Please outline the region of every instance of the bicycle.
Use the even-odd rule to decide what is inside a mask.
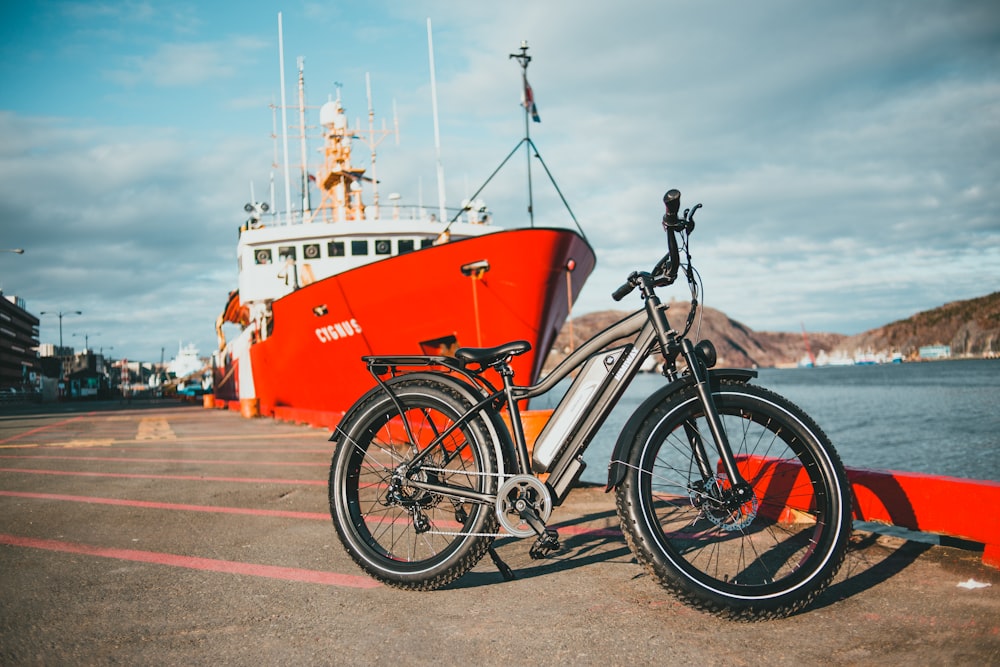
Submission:
[[[715,369],[716,351],[709,340],[694,343],[687,337],[695,320],[700,281],[691,261],[689,242],[699,204],[680,215],[680,192],[671,189],[664,197],[668,251],[651,272],[634,271],[612,296],[617,302],[638,288],[645,306],[591,337],[535,385],[517,386],[509,361],[531,347],[519,340],[488,348],[459,348],[450,356],[363,356],[377,384],[350,408],[330,438],[336,443],[329,476],[329,501],[334,526],[347,553],[367,574],[388,585],[411,590],[435,590],[461,577],[488,553],[507,580],[515,576],[492,547],[497,536],[536,537],[529,554],[540,559],[560,548],[558,532],[546,525],[553,509],[565,500],[584,469],[583,453],[647,357],[660,353],[667,383],[647,398],[627,420],[611,455],[606,492],[615,491],[617,511],[625,539],[636,558],[663,586],[691,606],[726,617],[756,619],[786,616],[807,607],[830,583],[844,559],[851,528],[851,498],[845,470],[829,439],[812,419],[789,400],[751,383],[755,370]],[[528,452],[520,416],[520,403],[545,393],[575,372],[574,379]],[[672,329],[656,289],[674,284],[682,268],[693,296],[683,331]]]

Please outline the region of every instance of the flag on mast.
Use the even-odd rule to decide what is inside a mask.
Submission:
[[[523,105],[530,114],[534,122],[540,122],[540,117],[538,113],[537,107],[534,101],[533,93],[532,89],[525,76],[524,80]]]

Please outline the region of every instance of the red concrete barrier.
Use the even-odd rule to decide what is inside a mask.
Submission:
[[[917,531],[947,536],[984,544],[983,563],[1000,569],[1000,486],[1000,482],[974,480],[918,473],[854,468],[846,468],[854,497],[854,515],[857,520],[889,524]],[[776,518],[799,511],[807,511],[809,502],[808,482],[800,466],[793,463],[760,457],[742,457],[739,463],[742,472],[755,487],[766,486],[773,498],[776,485],[780,485],[777,497],[785,499],[785,507],[767,510]]]
[[[914,473],[848,468],[848,474],[855,497],[855,516],[861,520],[887,523],[915,530],[970,540],[984,544],[983,563],[1000,569],[1000,483]]]

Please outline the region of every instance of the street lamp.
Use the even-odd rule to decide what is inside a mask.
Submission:
[[[65,315],[70,315],[74,314],[78,315],[82,315],[82,311],[76,310],[78,311],[71,311],[65,312],[61,311],[57,312],[51,311],[43,311],[38,315],[55,314],[59,317],[59,321],[60,347],[63,348],[63,339],[62,320]],[[60,349],[60,354],[62,353],[62,350]]]
[[[82,335],[85,339],[85,346],[84,350],[85,352],[90,349],[89,346],[89,334],[86,333],[82,334],[77,333],[73,333],[72,336],[74,337]],[[100,335],[98,332],[95,336]]]

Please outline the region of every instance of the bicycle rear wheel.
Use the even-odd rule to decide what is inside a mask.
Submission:
[[[392,390],[403,411],[384,391],[373,393],[354,412],[354,417],[337,431],[338,444],[330,467],[329,498],[333,523],[348,554],[369,575],[387,584],[405,589],[428,590],[445,586],[472,568],[489,549],[498,525],[492,503],[474,501],[416,488],[409,479],[495,496],[497,486],[496,459],[492,444],[478,416],[439,439],[471,406],[454,388],[433,381],[404,379],[393,383]],[[417,466],[411,463],[415,455],[431,449]]]
[[[753,488],[752,498],[736,501],[727,492],[731,487],[720,465],[700,401],[693,386],[676,394],[649,413],[638,432],[628,459],[629,470],[617,493],[617,506],[624,533],[635,555],[665,586],[693,606],[727,617],[752,619],[785,616],[803,608],[827,587],[842,563],[852,526],[849,487],[842,463],[825,434],[806,414],[786,399],[760,387],[724,382],[713,396],[741,474]],[[702,437],[713,471],[707,478],[699,471],[691,444],[691,436]]]

